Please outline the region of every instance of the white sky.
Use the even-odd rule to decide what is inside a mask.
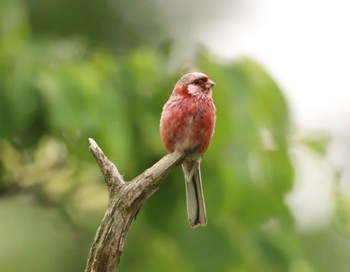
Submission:
[[[344,126],[349,128],[350,116],[350,2],[343,0],[324,1],[310,0],[289,0],[285,1],[277,0],[248,0],[246,8],[247,19],[243,17],[234,19],[225,17],[214,29],[208,30],[215,35],[209,40],[204,41],[213,51],[222,56],[230,58],[245,55],[255,58],[267,68],[283,89],[291,105],[294,119],[299,126],[311,129],[341,130]]]

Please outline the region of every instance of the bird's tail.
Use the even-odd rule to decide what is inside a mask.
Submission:
[[[182,167],[185,175],[186,191],[186,195],[188,218],[189,222],[192,227],[204,226],[207,225],[207,221],[205,205],[203,192],[201,179],[200,166],[200,160],[198,161],[183,162]]]

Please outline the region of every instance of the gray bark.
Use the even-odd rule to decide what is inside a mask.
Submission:
[[[151,167],[129,182],[125,182],[122,176],[115,165],[105,156],[94,140],[90,138],[90,150],[100,168],[109,191],[109,203],[103,219],[98,229],[89,255],[85,272],[107,272],[116,271],[130,226],[142,206],[145,202],[159,187],[161,183],[173,168],[183,162],[186,155],[175,152],[164,157]]]

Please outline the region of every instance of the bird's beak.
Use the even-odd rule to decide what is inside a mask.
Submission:
[[[215,83],[213,81],[209,80],[205,83],[205,88],[208,89],[212,88],[211,87],[215,86]]]

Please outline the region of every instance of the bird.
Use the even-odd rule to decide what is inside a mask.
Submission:
[[[182,164],[182,169],[185,177],[187,210],[188,220],[191,227],[207,226],[207,218],[204,198],[202,186],[200,167],[203,156],[207,149],[214,133],[216,118],[216,109],[212,97],[212,88],[215,84],[206,74],[199,72],[192,72],[182,76],[175,85],[169,99],[165,104],[162,111],[160,122],[160,133],[163,144],[168,153],[179,152],[186,152],[189,154]]]

